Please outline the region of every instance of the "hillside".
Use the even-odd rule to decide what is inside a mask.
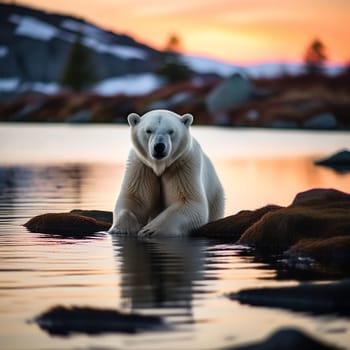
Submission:
[[[326,66],[321,76],[310,76],[305,74],[303,64],[266,63],[242,67],[203,57],[181,56],[181,60],[192,72],[192,79],[170,85],[157,74],[162,53],[126,35],[111,32],[78,18],[36,10],[16,5],[0,4],[0,121],[51,122],[125,122],[127,114],[131,112],[143,113],[153,108],[168,108],[180,113],[194,113],[197,124],[211,124],[233,126],[328,129],[350,129],[350,71],[336,66]],[[80,92],[74,92],[63,88],[61,81],[67,60],[78,38],[88,54],[95,77],[94,84]]]
[[[72,17],[45,12],[15,5],[0,4],[0,77],[3,84],[7,82],[9,91],[11,84],[26,89],[23,83],[27,83],[27,90],[31,84],[40,82],[41,84],[56,83],[60,81],[67,58],[73,44],[76,40],[78,34],[82,36],[82,42],[88,51],[96,71],[97,81],[110,77],[128,74],[152,72],[156,66],[158,52],[152,48],[136,41],[128,36],[109,32],[83,20]]]

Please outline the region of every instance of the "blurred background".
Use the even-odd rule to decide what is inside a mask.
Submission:
[[[350,2],[346,0],[264,1],[251,0],[243,2],[234,0],[165,2],[158,0],[143,1],[139,0],[120,1],[110,0],[68,1],[23,0],[19,1],[0,1],[0,121],[51,122],[110,122],[125,123],[127,114],[131,112],[143,113],[151,109],[164,108],[180,113],[194,113],[197,124],[254,127],[323,129],[350,129],[350,56],[348,40],[350,36]]]

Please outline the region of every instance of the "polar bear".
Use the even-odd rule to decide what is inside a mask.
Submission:
[[[128,122],[131,128],[131,136],[133,148],[130,152],[125,173],[120,192],[114,209],[112,226],[108,232],[112,233],[135,234],[141,236],[174,236],[185,235],[207,223],[222,217],[224,209],[224,194],[223,189],[212,163],[202,150],[198,142],[191,136],[190,129],[194,117],[189,113],[182,116],[167,110],[153,110],[141,116],[132,112],[128,117]]]

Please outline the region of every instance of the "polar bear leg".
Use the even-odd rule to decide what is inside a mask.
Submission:
[[[121,190],[114,209],[113,225],[108,233],[136,234],[147,222],[154,212],[155,212],[160,201],[160,190],[159,181],[151,169],[147,167],[136,158],[133,151],[129,157],[129,163],[124,178]]]
[[[225,200],[224,199],[224,193],[221,187],[222,186],[218,186],[217,190],[214,196],[209,201],[209,217],[208,222],[211,222],[219,219],[223,217],[224,213]]]
[[[119,211],[117,215],[115,220],[116,224],[111,227],[109,231],[109,233],[116,234],[121,234],[119,233],[128,234],[135,234],[140,230],[141,226],[141,225],[138,221],[134,213],[129,210],[123,209],[123,210]]]

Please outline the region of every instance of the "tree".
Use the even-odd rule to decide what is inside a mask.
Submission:
[[[324,69],[324,65],[327,59],[326,50],[324,44],[318,39],[316,39],[312,41],[312,42],[305,52],[304,59],[305,64],[306,72],[313,75],[322,74],[322,73]]]
[[[76,38],[75,42],[72,46],[66,62],[61,80],[62,85],[70,88],[76,91],[81,91],[87,88],[91,85],[96,81],[96,76],[94,66],[91,58],[89,49],[85,47],[82,43],[82,35],[79,33]]]
[[[169,38],[164,51],[161,55],[160,63],[160,67],[157,73],[161,76],[165,78],[169,83],[172,83],[189,80],[193,76],[193,72],[183,61],[179,53],[181,46],[181,42],[178,36],[172,34]]]

